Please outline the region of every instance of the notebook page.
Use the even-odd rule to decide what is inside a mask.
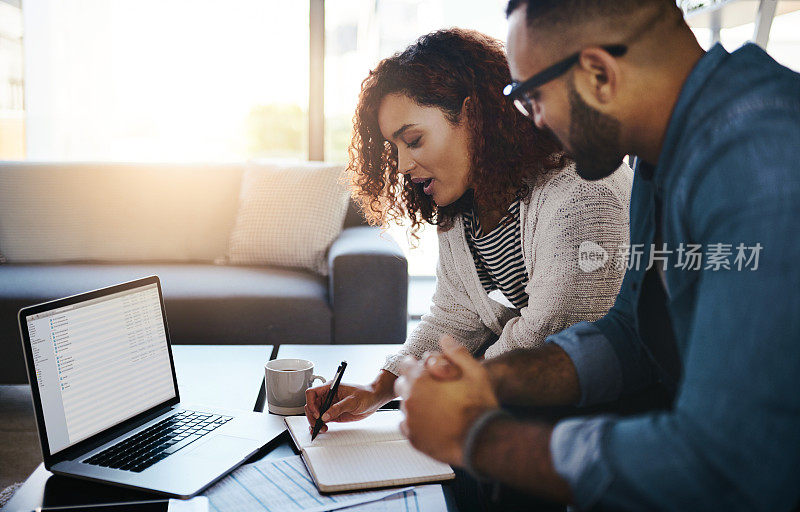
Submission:
[[[313,446],[306,448],[305,454],[309,466],[321,490],[328,491],[384,486],[398,485],[448,479],[452,477],[453,473],[449,465],[437,461],[413,448],[408,440],[403,440],[358,446],[333,446],[319,447]]]
[[[388,411],[384,412],[377,412],[363,420],[355,422],[339,423],[328,423],[329,430],[324,433],[320,433],[312,443],[307,419],[303,416],[292,416],[284,418],[299,449],[303,449],[310,446],[314,447],[359,445],[379,443],[405,439],[399,429],[399,425],[403,418],[402,411]]]

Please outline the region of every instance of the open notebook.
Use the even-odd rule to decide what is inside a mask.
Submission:
[[[378,487],[395,486],[445,480],[455,478],[450,466],[435,460],[413,448],[400,432],[399,425],[403,418],[401,411],[378,412],[363,420],[357,422],[328,424],[329,430],[318,435],[312,444],[307,419],[303,416],[291,416],[285,418],[290,433],[297,447],[301,450],[303,458],[320,492],[335,492]]]

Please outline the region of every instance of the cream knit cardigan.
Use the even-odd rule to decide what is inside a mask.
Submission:
[[[489,296],[481,285],[465,235],[462,216],[457,216],[451,229],[438,232],[439,258],[436,273],[436,287],[430,310],[408,337],[400,352],[387,358],[384,369],[398,375],[400,359],[409,354],[419,358],[426,351],[439,349],[438,339],[444,334],[450,334],[474,353],[494,335],[499,338],[484,352],[487,359],[517,348],[536,347],[543,344],[546,337],[580,321],[595,321],[610,309],[620,288],[625,266],[620,260],[622,245],[628,245],[629,229],[629,204],[633,173],[625,163],[609,177],[596,181],[585,181],[576,174],[574,164],[546,174],[532,183],[530,195],[520,203],[521,246],[529,281],[525,289],[529,304],[519,310],[505,305]],[[583,242],[595,242],[607,252],[608,260],[602,267],[591,272],[583,272],[579,265],[579,248]]]

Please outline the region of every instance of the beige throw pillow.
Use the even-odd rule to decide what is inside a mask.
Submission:
[[[348,191],[340,181],[343,166],[312,162],[296,164],[251,163],[243,176],[237,219],[230,238],[227,262],[232,264],[251,265],[271,265],[307,269],[323,275],[328,275],[326,253],[331,244],[340,233],[348,205]]]
[[[0,250],[10,263],[109,262],[210,262],[226,252],[237,208],[245,164],[196,164],[41,162],[0,162]]]

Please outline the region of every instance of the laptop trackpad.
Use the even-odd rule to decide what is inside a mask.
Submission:
[[[214,460],[223,460],[238,456],[249,454],[254,448],[254,441],[251,439],[247,439],[224,435],[218,435],[203,441],[196,446],[191,448],[185,456],[195,457]]]

